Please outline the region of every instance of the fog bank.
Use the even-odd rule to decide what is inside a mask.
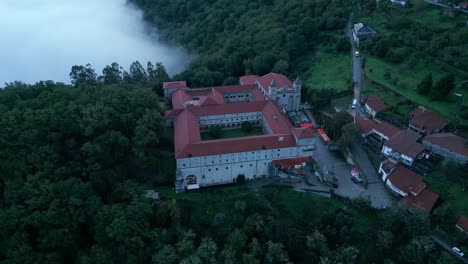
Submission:
[[[147,62],[163,62],[171,76],[181,71],[188,64],[188,56],[181,48],[171,47],[160,42],[155,29],[150,29],[143,20],[142,12],[127,4],[124,0],[0,0],[0,87],[3,87],[5,82],[11,82],[17,80],[29,83],[34,83],[40,80],[51,80],[69,83],[69,73],[73,65],[85,65],[89,62],[95,69],[98,74],[102,74],[102,68],[114,62],[118,63],[127,70],[132,61],[139,60],[145,67]]]

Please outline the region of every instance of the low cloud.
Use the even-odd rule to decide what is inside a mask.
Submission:
[[[172,47],[159,41],[156,30],[149,27],[143,20],[141,11],[127,4],[124,0],[0,0],[0,87],[6,82],[18,80],[28,83],[34,83],[40,80],[51,80],[69,83],[69,73],[73,65],[85,65],[89,63],[95,68],[97,73],[101,74],[102,68],[116,61],[127,70],[132,61],[138,60],[145,66],[147,61],[156,62],[163,62],[170,75],[178,73],[188,64],[188,55],[184,50],[178,47]]]

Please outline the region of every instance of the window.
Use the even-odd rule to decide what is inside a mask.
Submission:
[[[216,168],[216,171],[218,171],[218,168]]]
[[[226,170],[228,170],[228,167],[226,167]]]
[[[212,161],[212,164],[214,164],[214,161]]]
[[[243,168],[243,165],[240,165],[241,168]]]
[[[252,164],[250,164],[250,167],[252,167]]]
[[[286,94],[283,94],[283,97],[286,97]]]
[[[185,167],[186,165],[184,162],[183,166]]]
[[[211,169],[208,170],[211,171]]]

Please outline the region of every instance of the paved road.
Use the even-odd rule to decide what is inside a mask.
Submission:
[[[354,99],[360,100],[361,94],[362,72],[362,55],[358,56],[355,56],[356,51],[358,51],[358,48],[355,43],[353,39],[352,33],[353,21],[353,13],[350,13],[345,30],[345,33],[349,38],[351,46],[352,68],[353,74],[352,72],[353,77],[354,87]],[[354,116],[359,109],[351,109],[350,112]]]
[[[455,11],[464,12],[464,13],[468,13],[468,10],[461,9],[457,9],[453,7],[449,7],[448,5],[429,0],[423,0],[426,2],[430,4],[431,4],[441,7],[445,8],[449,8]]]
[[[367,179],[368,183],[367,188],[368,193],[371,197],[371,201],[374,203],[375,202],[376,207],[381,206],[387,207],[392,204],[393,198],[386,189],[383,182],[380,178],[376,170],[370,161],[367,154],[360,143],[355,143],[350,146],[350,151],[357,163],[358,163],[362,173],[364,174]]]
[[[337,194],[351,198],[362,197],[369,198],[373,207],[378,208],[387,207],[392,204],[392,198],[384,187],[375,170],[370,163],[365,152],[357,150],[360,154],[356,154],[359,160],[367,159],[367,163],[363,165],[364,170],[368,170],[373,171],[374,174],[370,174],[371,182],[366,190],[361,184],[355,184],[351,179],[351,171],[354,167],[348,164],[347,164],[339,152],[330,152],[327,147],[327,146],[318,133],[315,133],[316,143],[316,150],[313,157],[317,162],[324,173],[332,170],[339,181],[339,186],[334,190]],[[309,118],[315,123],[313,117],[307,110],[306,112]],[[318,183],[314,183],[318,187],[324,184]]]
[[[430,235],[430,236],[433,241],[441,247],[453,255],[457,258],[461,260],[465,263],[468,263],[468,262],[467,258],[460,257],[460,256],[456,254],[451,250],[452,246],[443,238],[435,232]]]

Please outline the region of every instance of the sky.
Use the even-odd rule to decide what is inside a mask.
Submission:
[[[171,76],[179,72],[188,64],[189,57],[186,52],[179,47],[171,47],[159,41],[157,32],[155,28],[150,28],[143,20],[142,12],[133,7],[126,4],[126,0],[0,0],[0,87],[3,87],[5,82],[11,82],[17,80],[28,83],[34,83],[41,80],[50,80],[70,83],[69,74],[72,66],[91,64],[99,75],[105,66],[115,62],[127,69],[132,62],[138,60],[144,66],[149,60],[154,64],[162,61]]]

